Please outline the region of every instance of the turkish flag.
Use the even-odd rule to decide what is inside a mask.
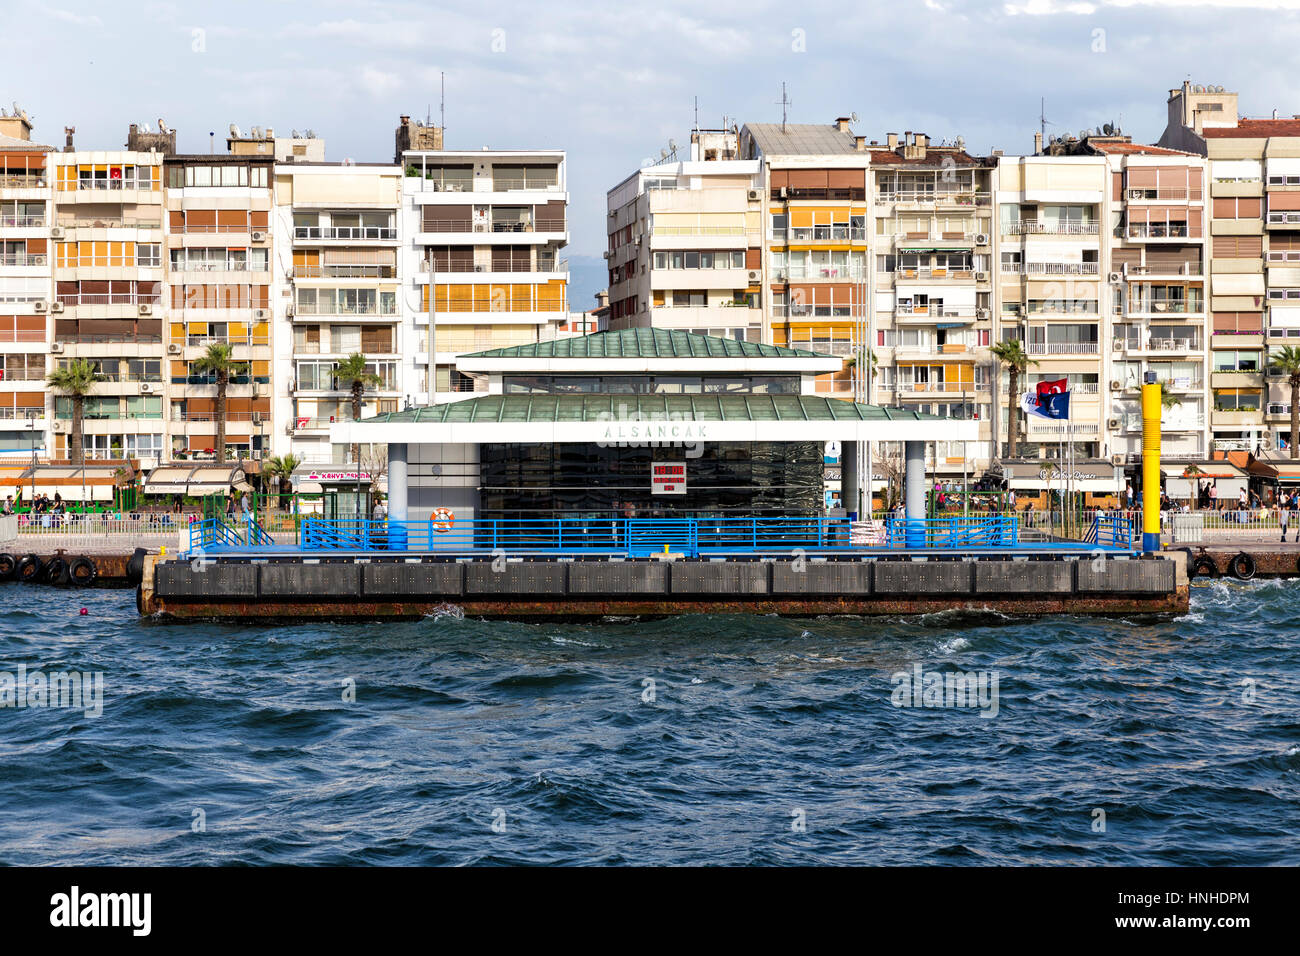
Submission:
[[[1061,379],[1052,381],[1042,381],[1037,384],[1037,394],[1042,395],[1059,394],[1068,391],[1068,380],[1064,378]]]

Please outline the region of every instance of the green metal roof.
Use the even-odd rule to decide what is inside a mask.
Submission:
[[[788,358],[835,358],[808,350],[781,347],[661,328],[637,328],[618,331],[608,331],[473,353],[460,357],[487,358],[735,358],[753,357]]]
[[[364,423],[580,422],[636,420],[635,416],[650,420],[675,414],[678,420],[711,422],[734,421],[936,421],[948,419],[898,408],[862,404],[814,395],[754,394],[735,395],[715,394],[649,394],[645,395],[590,393],[565,395],[533,394],[489,395],[458,402],[414,408],[363,419]]]

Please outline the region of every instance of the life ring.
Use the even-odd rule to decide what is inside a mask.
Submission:
[[[97,567],[91,559],[83,555],[76,558],[69,564],[69,576],[72,583],[78,586],[87,586],[94,582],[97,577]]]
[[[20,581],[26,583],[33,583],[38,580],[44,565],[41,559],[36,554],[28,554],[19,560],[14,576]]]
[[[1206,554],[1202,554],[1195,559],[1192,566],[1194,575],[1198,577],[1217,577],[1219,573],[1216,562]]]
[[[1234,557],[1229,564],[1229,569],[1234,576],[1241,580],[1250,580],[1256,575],[1256,565],[1252,556],[1243,551]]]
[[[449,508],[441,507],[434,510],[431,519],[434,532],[445,533],[451,531],[454,525],[455,517],[453,513]]]
[[[17,565],[17,560],[12,554],[4,553],[0,555],[0,580],[9,580],[13,575]]]

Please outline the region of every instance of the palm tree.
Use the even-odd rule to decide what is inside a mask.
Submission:
[[[1300,457],[1300,347],[1292,346],[1283,346],[1270,355],[1269,368],[1287,376],[1291,391],[1290,398],[1290,429],[1289,446],[1290,456],[1293,460]]]
[[[1019,421],[1018,396],[1020,375],[1031,366],[1036,366],[1040,363],[1028,357],[1019,339],[1010,339],[990,346],[990,351],[1000,363],[1007,366],[1009,374],[1008,413],[1008,457],[1016,457],[1019,444]]]
[[[84,465],[83,428],[83,417],[84,399],[92,390],[95,383],[102,379],[93,362],[83,358],[71,360],[52,371],[46,380],[49,387],[70,397],[72,402],[73,412],[72,429],[70,439],[70,458],[75,464]]]
[[[213,343],[208,346],[204,355],[194,361],[193,368],[196,372],[215,374],[217,390],[215,415],[217,424],[217,430],[215,448],[217,461],[224,462],[226,457],[226,427],[227,391],[231,375],[243,369],[246,364],[232,361],[232,345],[225,343]]]
[[[362,353],[354,353],[347,358],[337,363],[333,371],[333,377],[340,384],[345,384],[351,393],[352,414],[354,421],[361,419],[362,395],[366,386],[378,385],[381,381],[379,376],[366,370],[366,359]],[[354,454],[359,470],[360,466],[359,444],[354,444]]]
[[[302,463],[302,458],[291,453],[270,458],[263,462],[262,473],[267,479],[272,479],[276,481],[279,493],[283,494],[283,486],[289,481],[294,470]]]

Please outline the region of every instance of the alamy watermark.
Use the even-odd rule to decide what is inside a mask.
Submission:
[[[915,663],[910,671],[899,671],[892,675],[891,682],[894,686],[890,700],[894,707],[941,708],[979,708],[981,718],[995,718],[999,711],[999,671],[924,671],[921,663]]]
[[[28,670],[26,665],[20,663],[15,671],[0,671],[0,708],[59,708],[82,709],[86,717],[100,717],[103,711],[104,672],[52,671]]]

